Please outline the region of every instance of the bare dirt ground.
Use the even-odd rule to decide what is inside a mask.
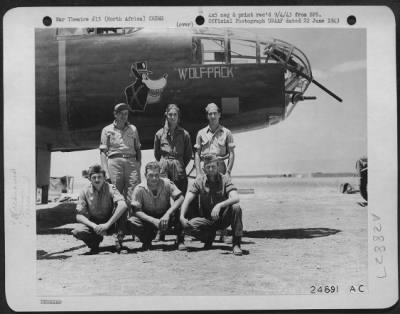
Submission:
[[[119,296],[150,296],[175,295],[190,296],[310,294],[311,286],[328,285],[338,285],[340,293],[348,293],[349,286],[361,284],[367,286],[367,206],[359,194],[340,194],[336,185],[345,179],[281,178],[268,180],[262,183],[252,180],[239,179],[233,182],[240,188],[255,188],[255,194],[241,194],[241,205],[243,209],[244,233],[242,248],[246,254],[240,257],[231,254],[230,236],[224,243],[215,242],[212,250],[202,250],[202,243],[187,237],[186,244],[191,250],[183,252],[174,249],[174,235],[167,235],[165,242],[153,242],[154,250],[145,252],[139,251],[141,244],[132,240],[132,236],[126,236],[124,244],[129,250],[128,254],[117,254],[113,252],[113,237],[106,237],[102,243],[100,255],[84,255],[87,250],[84,244],[71,236],[70,231],[74,226],[74,202],[44,206],[37,209],[37,294],[41,296],[87,296],[96,295]]]

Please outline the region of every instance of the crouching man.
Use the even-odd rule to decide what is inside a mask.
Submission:
[[[160,178],[160,166],[158,162],[149,162],[145,167],[145,175],[146,181],[136,186],[133,193],[131,206],[132,205],[133,216],[128,219],[128,227],[132,233],[138,237],[143,244],[142,250],[147,250],[151,249],[151,243],[158,231],[165,232],[173,227],[177,236],[177,245],[180,246],[183,240],[183,231],[179,219],[179,210],[184,198],[181,192],[172,181],[166,178]]]
[[[232,242],[234,255],[242,255],[241,244],[241,238],[243,233],[242,216],[242,212],[239,203],[239,197],[236,189],[232,183],[230,177],[218,172],[218,157],[214,154],[208,154],[203,157],[204,163],[204,175],[196,179],[186,194],[181,211],[180,219],[186,233],[195,237],[204,242],[204,248],[207,249],[211,248],[217,231],[231,226],[233,234]],[[200,196],[200,207],[198,210],[198,217],[188,220],[189,212],[188,208],[191,203],[197,196]]]
[[[99,165],[92,165],[88,171],[88,178],[91,184],[81,192],[76,209],[77,213],[76,218],[80,225],[72,231],[73,236],[78,239],[83,241],[90,249],[89,254],[94,254],[98,253],[99,245],[105,235],[109,235],[114,234],[115,238],[116,252],[120,253],[123,248],[121,243],[124,235],[124,224],[126,224],[126,216],[122,214],[126,211],[127,206],[123,196],[118,191],[114,185],[110,184],[105,181],[105,170]]]

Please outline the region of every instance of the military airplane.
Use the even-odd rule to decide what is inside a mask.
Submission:
[[[143,150],[153,147],[154,134],[162,125],[162,118],[167,104],[175,103],[180,106],[184,126],[193,137],[207,122],[204,109],[206,104],[214,102],[221,108],[223,124],[234,132],[266,127],[286,119],[299,101],[316,98],[304,95],[310,84],[314,83],[340,102],[342,100],[313,78],[310,62],[301,50],[288,43],[278,39],[262,39],[252,33],[226,29],[197,28],[180,30],[173,29],[119,28],[54,28],[50,29],[37,29],[35,33],[36,95],[36,166],[37,186],[43,189],[43,199],[46,203],[50,172],[51,152],[85,150],[98,147],[101,129],[112,121],[113,106],[123,101],[128,104],[131,112],[130,121],[138,127]]]

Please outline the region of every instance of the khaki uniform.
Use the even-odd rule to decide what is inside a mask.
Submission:
[[[200,130],[197,135],[196,140],[194,147],[199,151],[201,160],[204,155],[212,153],[219,157],[225,156],[229,153],[229,149],[234,148],[235,146],[232,134],[230,130],[220,125],[214,133],[211,130],[209,126],[206,127]],[[218,171],[224,174],[226,173],[226,166],[224,161],[218,161]]]
[[[199,197],[200,201],[200,205],[197,211],[197,216],[189,220],[189,227],[185,229],[185,233],[192,235],[205,243],[212,242],[215,237],[217,231],[231,226],[232,228],[233,237],[242,237],[243,233],[242,211],[238,203],[222,209],[217,220],[215,221],[211,219],[211,212],[215,205],[229,198],[229,193],[234,190],[237,190],[228,176],[218,173],[216,182],[213,183],[208,180],[206,175],[203,176],[195,180],[193,184],[189,189],[190,192]]]
[[[97,224],[105,223],[110,219],[114,212],[119,201],[124,201],[123,197],[119,192],[114,185],[104,182],[102,187],[98,192],[91,184],[80,193],[76,210],[78,214],[85,216],[91,221]],[[72,234],[78,239],[82,241],[91,248],[97,247],[103,239],[103,236],[96,234],[92,228],[83,224],[79,224],[76,228],[72,230]],[[117,233],[117,238],[122,240],[124,232],[123,230],[126,223],[126,216],[122,215],[118,220],[116,224],[108,230],[107,234]]]
[[[147,183],[142,183],[137,186],[134,191],[131,204],[134,211],[141,211],[150,216],[160,219],[171,206],[171,199],[176,200],[182,193],[173,182],[166,178],[161,178],[156,195],[148,188]],[[143,221],[135,216],[133,216],[128,219],[128,226],[133,234],[138,236],[142,243],[150,243],[156,236],[158,229],[150,223]],[[174,226],[176,234],[179,235],[182,233],[182,228],[179,219],[179,209],[170,217],[168,228]]]
[[[108,160],[108,166],[111,182],[116,186],[118,190],[125,198],[128,204],[130,204],[132,194],[136,185],[140,183],[140,167],[137,160],[136,151],[139,150],[141,145],[136,127],[133,125],[128,123],[122,130],[116,128],[115,123],[113,123],[103,128],[101,135],[101,139],[100,150],[106,153]]]

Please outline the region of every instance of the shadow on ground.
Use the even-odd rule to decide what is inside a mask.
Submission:
[[[41,209],[37,211],[37,234],[70,234],[72,228],[62,228],[64,225],[76,223],[76,203],[71,202],[67,203],[63,203],[50,208]],[[324,237],[336,234],[342,230],[326,228],[300,228],[298,229],[263,230],[251,230],[243,232],[243,237],[252,238],[264,238],[287,239],[302,239]],[[170,250],[169,246],[165,247],[160,247],[157,249]],[[231,236],[231,230],[229,230],[227,235]]]
[[[47,260],[54,259],[58,259],[62,260],[70,257],[72,256],[66,255],[60,255],[58,254],[66,253],[80,249],[86,246],[87,245],[79,245],[81,246],[76,246],[68,249],[55,252],[49,253],[43,250],[37,250],[37,260],[41,260],[45,259]]]
[[[212,247],[207,249],[206,250],[211,251],[216,250],[231,251],[232,249],[230,245],[220,245],[213,243]],[[205,251],[205,249],[202,247],[192,247],[189,245],[187,245],[187,250],[188,252],[192,252]]]
[[[37,234],[40,235],[55,235],[66,234],[71,235],[71,231],[73,230],[73,227],[69,227],[71,228],[52,228],[48,229],[44,228],[38,228],[37,230]]]
[[[270,230],[261,230],[243,231],[243,237],[254,238],[264,238],[285,239],[304,239],[313,238],[324,237],[336,234],[342,231],[341,230],[326,228],[301,228],[297,229],[292,229]]]

